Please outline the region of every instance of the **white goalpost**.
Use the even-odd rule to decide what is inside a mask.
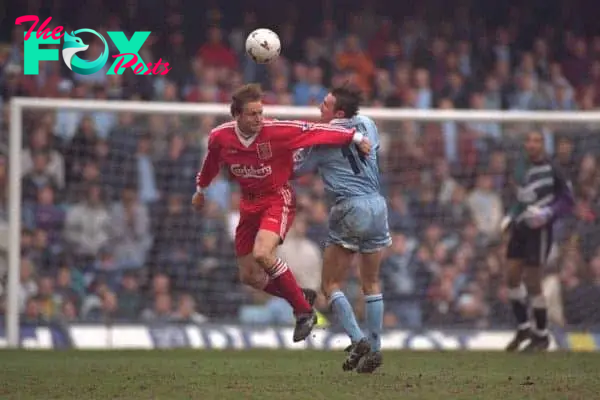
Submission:
[[[84,111],[129,112],[143,114],[204,115],[227,116],[230,112],[227,104],[202,104],[116,101],[74,100],[39,98],[12,98],[10,105],[10,114],[8,212],[9,217],[8,254],[8,277],[6,291],[6,319],[5,324],[8,347],[18,348],[20,343],[19,324],[19,279],[21,239],[21,219],[22,207],[21,200],[22,178],[23,112],[31,110],[77,110]],[[550,123],[565,124],[600,123],[600,112],[564,112],[490,111],[444,110],[382,109],[364,108],[360,112],[379,121],[441,122],[445,121],[466,122],[529,123]],[[274,117],[296,119],[313,119],[318,117],[320,111],[315,107],[265,106],[265,114]]]

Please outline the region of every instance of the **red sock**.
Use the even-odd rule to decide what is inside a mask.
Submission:
[[[281,293],[276,283],[267,276],[266,284],[262,290],[267,293],[273,296],[284,298]]]
[[[268,273],[271,279],[267,286],[272,285],[278,288],[281,297],[287,300],[294,310],[294,314],[302,314],[311,312],[311,307],[297,283],[294,276],[284,261],[278,258],[276,262]]]

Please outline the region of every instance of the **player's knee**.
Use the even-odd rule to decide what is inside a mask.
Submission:
[[[268,268],[272,266],[275,262],[275,258],[274,251],[270,246],[267,246],[261,243],[257,243],[254,247],[253,252],[253,258],[258,264],[264,268]]]
[[[541,277],[538,271],[533,268],[529,268],[532,269],[526,273],[524,277],[524,283],[527,290],[528,294],[532,296],[541,294],[542,292]]]
[[[523,276],[521,265],[515,261],[509,261],[508,265],[506,278],[507,280],[507,285],[511,288],[515,288],[521,285],[522,281],[522,274]]]

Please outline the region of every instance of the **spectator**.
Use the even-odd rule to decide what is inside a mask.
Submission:
[[[117,118],[115,112],[105,111],[94,111],[91,116],[95,123],[97,130],[98,138],[103,139],[107,139],[110,131],[115,124]],[[104,101],[108,100],[108,95],[106,86],[101,85],[94,88],[94,97],[99,100]]]
[[[153,303],[152,307],[147,309],[143,311],[142,316],[143,319],[148,322],[168,322],[173,319],[172,304],[172,300],[170,294],[166,293],[161,293],[156,296]]]
[[[190,249],[194,243],[194,238],[187,234],[194,230],[194,218],[192,218],[184,207],[184,198],[180,195],[169,195],[167,199],[166,209],[155,222],[153,232],[155,233],[152,253],[159,258],[165,257],[174,246],[179,246],[184,249]]]
[[[179,322],[185,322],[197,324],[201,324],[207,322],[208,318],[200,313],[196,310],[196,303],[194,299],[191,295],[187,294],[182,294],[179,298],[177,309],[173,317],[173,319]]]
[[[559,111],[575,111],[577,108],[574,97],[573,96],[573,92],[568,84],[557,84],[552,89],[549,109]]]
[[[130,271],[123,274],[120,287],[117,293],[118,305],[118,309],[117,313],[119,317],[128,320],[133,320],[137,318],[142,309],[142,297],[140,293],[139,282],[135,272]]]
[[[56,111],[55,124],[53,128],[54,133],[61,139],[64,144],[70,142],[75,135],[83,117],[83,115],[81,111],[69,109],[60,109]],[[67,99],[71,97],[75,94],[74,87],[74,83],[70,80],[62,80],[58,86],[58,93],[57,97]]]
[[[320,45],[316,38],[311,37],[305,41],[303,62],[309,67],[318,67],[322,73],[322,78],[319,82],[320,86],[323,82],[321,80],[328,81],[331,79],[331,64],[329,60],[325,54],[324,55],[325,50]]]
[[[24,150],[21,157],[22,165],[22,173],[26,175],[34,171],[34,155],[43,152],[47,154],[47,161],[42,172],[52,180],[58,189],[63,189],[65,181],[64,161],[62,155],[57,151],[51,148],[50,141],[50,134],[42,128],[37,128],[31,136],[29,147]]]
[[[44,151],[38,151],[32,155],[32,160],[33,166],[32,170],[23,177],[23,202],[34,202],[39,189],[46,186],[51,186],[57,188],[59,187],[59,182],[57,181],[55,176],[48,172],[49,156],[48,152]]]
[[[240,323],[252,325],[292,325],[294,322],[293,312],[289,304],[284,300],[280,298],[270,296],[265,293],[249,288],[251,300],[245,303],[241,308],[238,316]]]
[[[474,132],[477,138],[477,147],[485,152],[486,152],[490,146],[490,142],[495,143],[499,141],[501,137],[501,129],[499,124],[492,122],[471,122],[466,124],[467,128],[473,132]],[[470,97],[470,108],[476,110],[484,110],[486,107],[486,100],[483,93],[473,92]]]
[[[285,260],[288,260],[288,265],[294,274],[300,285],[304,288],[320,291],[321,285],[321,270],[322,262],[320,248],[312,241],[306,237],[307,229],[307,223],[305,215],[297,215],[284,243],[278,249],[278,256]]]
[[[95,126],[93,121],[89,115],[85,115],[81,120],[78,130],[66,149],[65,162],[67,174],[67,183],[75,182],[78,180],[78,176],[77,172],[82,170],[85,162],[93,159],[94,153],[94,149],[97,139]]]
[[[95,307],[88,311],[86,315],[86,319],[91,321],[96,322],[108,323],[116,320],[118,316],[117,312],[118,308],[118,304],[116,295],[110,291],[106,291],[100,296],[99,303]]]
[[[24,257],[21,259],[20,270],[19,302],[19,308],[21,312],[25,312],[27,305],[28,300],[37,295],[38,291],[38,286],[35,277],[35,272],[33,266],[31,262],[28,258]],[[38,309],[38,303],[35,304],[36,309]],[[33,305],[30,307],[34,307]]]
[[[470,210],[479,231],[491,237],[497,234],[503,214],[502,202],[500,196],[493,191],[493,184],[492,177],[487,174],[482,174],[477,177],[477,181],[475,189],[469,196],[467,200]]]
[[[464,78],[459,72],[455,71],[449,73],[446,83],[444,87],[441,91],[441,97],[446,98],[452,101],[456,108],[466,108],[468,104],[468,90],[466,86]]]
[[[458,185],[450,173],[450,167],[448,163],[444,160],[440,160],[435,162],[434,176],[433,178],[436,186],[439,188],[438,201],[443,205],[450,201],[455,190]]]
[[[530,76],[526,75],[522,75],[517,78],[517,88],[510,98],[510,108],[514,110],[540,110],[546,108],[546,101],[538,89],[535,80]]]
[[[198,165],[198,161],[193,153],[198,151],[195,147],[186,146],[185,138],[180,135],[170,135],[166,157],[157,162],[156,170],[157,174],[156,181],[159,189],[162,194],[185,194],[189,193],[189,183],[194,177]]]
[[[570,54],[568,58],[563,61],[562,66],[567,80],[577,87],[580,86],[589,70],[590,62],[588,57],[587,44],[584,38],[580,37],[573,41],[573,44],[569,46],[568,50]]]
[[[47,321],[53,320],[55,318],[59,315],[61,304],[61,299],[55,291],[55,282],[52,276],[41,276],[38,281],[38,290],[37,299],[41,316]]]
[[[101,198],[101,187],[93,185],[88,188],[85,199],[75,205],[67,212],[65,224],[65,235],[66,239],[77,255],[93,259],[102,247],[108,244],[110,237],[110,220],[108,212]]]
[[[466,224],[471,218],[471,211],[469,208],[467,201],[467,191],[461,186],[455,186],[449,202],[444,206],[444,215],[447,221],[447,226],[452,229],[458,229]]]
[[[71,302],[75,306],[75,310],[77,310],[79,305],[81,305],[82,299],[79,292],[75,288],[76,286],[72,277],[72,273],[71,269],[67,266],[63,266],[57,271],[56,278],[55,291],[59,298],[59,302],[63,307],[66,302]]]
[[[208,40],[199,50],[198,54],[202,61],[207,65],[215,67],[222,67],[232,69],[237,68],[237,60],[234,53],[227,45],[223,43],[222,32],[220,28],[216,27],[211,27],[208,32]]]
[[[137,164],[137,177],[139,196],[140,201],[144,204],[151,204],[158,200],[160,195],[158,189],[155,169],[151,154],[152,146],[152,138],[148,135],[142,135],[139,139],[137,147],[137,151],[135,157]]]
[[[416,89],[416,108],[421,109],[428,109],[432,107],[433,103],[433,93],[430,87],[429,74],[427,70],[421,68],[416,70],[414,77]]]
[[[307,68],[303,64],[302,66],[298,65],[296,78],[298,82],[294,87],[294,105],[316,105],[321,103],[328,91],[323,85],[323,72],[321,68],[317,66]]]
[[[84,162],[80,176],[78,178],[78,182],[72,184],[69,192],[67,196],[68,197],[67,202],[76,202],[85,197],[87,188],[92,185],[102,185],[102,180],[101,171],[98,164],[93,158]]]
[[[78,322],[79,318],[78,312],[75,303],[71,300],[67,300],[62,303],[60,317],[62,322],[67,323]]]
[[[49,186],[39,187],[37,194],[37,203],[24,204],[24,225],[31,230],[40,229],[44,231],[48,234],[48,243],[52,246],[58,245],[62,239],[62,234],[65,217],[65,213],[63,208],[56,204],[54,187]]]
[[[461,323],[467,326],[480,328],[485,327],[485,320],[489,312],[484,298],[484,294],[480,287],[474,283],[471,283],[461,295],[457,299],[456,307],[458,316]]]
[[[341,70],[349,70],[355,73],[358,77],[356,82],[365,93],[370,95],[371,91],[370,81],[374,73],[374,65],[370,58],[362,51],[359,38],[355,35],[348,35],[345,40],[344,45],[344,49],[336,56],[336,67]]]
[[[114,204],[110,214],[110,224],[111,232],[110,236],[114,242],[112,246],[115,259],[118,267],[125,268],[140,268],[145,264],[147,254],[152,244],[152,237],[150,231],[150,223],[148,211],[145,205],[140,203],[137,198],[137,191],[132,188],[125,188],[122,193],[122,198],[121,202]]]
[[[40,309],[39,302],[37,298],[32,297],[32,298],[27,299],[25,307],[24,315],[22,316],[22,320],[24,323],[35,324],[43,323],[47,322],[44,317]]]
[[[393,244],[388,255],[384,259],[381,268],[384,285],[384,293],[387,305],[386,318],[387,323],[392,326],[398,325],[408,329],[418,329],[422,326],[423,320],[422,302],[424,298],[424,289],[428,286],[431,276],[425,264],[415,257],[418,244],[414,238],[407,238],[404,234],[397,232],[393,234]]]

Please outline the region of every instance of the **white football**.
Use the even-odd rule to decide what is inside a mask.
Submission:
[[[246,42],[246,51],[249,57],[255,62],[261,64],[266,64],[272,62],[280,55],[281,49],[281,45],[279,37],[276,33],[271,30],[263,28],[255,30],[248,35]]]

